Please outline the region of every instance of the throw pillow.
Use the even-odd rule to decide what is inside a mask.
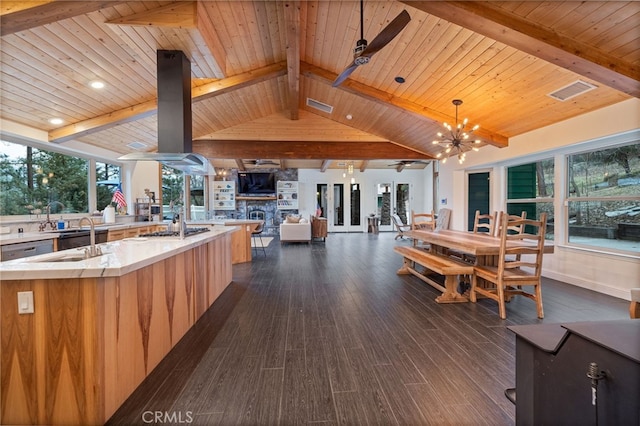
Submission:
[[[301,219],[300,216],[289,214],[291,215],[287,215],[286,220],[287,223],[299,223],[300,219]]]

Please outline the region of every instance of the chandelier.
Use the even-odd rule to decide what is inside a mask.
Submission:
[[[433,145],[442,145],[443,150],[435,156],[439,159],[444,156],[441,163],[446,163],[447,159],[450,155],[457,155],[459,163],[463,164],[467,152],[471,150],[478,151],[474,144],[478,144],[482,141],[478,139],[472,141],[468,140],[471,134],[481,126],[475,125],[469,131],[465,130],[468,120],[466,117],[460,124],[458,121],[458,106],[462,104],[462,100],[455,99],[451,102],[455,105],[456,110],[455,123],[455,128],[444,121],[443,125],[446,130],[446,133],[438,132],[437,135],[439,139],[433,140]]]

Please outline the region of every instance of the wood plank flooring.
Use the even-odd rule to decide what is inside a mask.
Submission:
[[[200,425],[292,425],[296,424],[357,425],[514,425],[515,407],[504,397],[504,389],[515,386],[515,335],[505,328],[509,325],[619,319],[628,318],[628,302],[545,278],[543,288],[545,320],[537,320],[534,302],[518,296],[507,305],[507,320],[499,320],[496,302],[481,299],[478,303],[440,305],[433,301],[439,292],[412,275],[396,275],[402,259],[392,251],[394,244],[411,244],[393,239],[396,233],[364,234],[330,234],[325,243],[281,245],[277,239],[270,243],[265,257],[260,250],[252,263],[233,266],[234,282],[109,421],[110,425],[150,424],[153,419],[165,424],[188,423]]]

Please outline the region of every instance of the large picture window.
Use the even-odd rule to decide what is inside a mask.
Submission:
[[[89,177],[89,160],[18,144],[2,141],[2,154],[0,154],[0,216],[17,215],[25,215],[38,216],[45,213],[48,205],[51,213],[88,213]]]
[[[554,224],[555,220],[553,204],[554,190],[554,162],[552,158],[540,161],[513,166],[507,168],[507,210],[508,214],[521,215],[524,211],[529,219],[539,219],[541,212],[547,213],[547,224],[546,239],[554,239]]]
[[[627,251],[640,252],[640,142],[614,147],[573,154],[567,157],[567,198],[566,203],[568,207],[568,241],[573,244],[617,249]]]

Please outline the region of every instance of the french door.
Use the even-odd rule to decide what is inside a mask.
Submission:
[[[329,232],[362,232],[363,228],[362,222],[361,203],[361,185],[358,183],[347,183],[338,182],[334,183],[322,183],[316,184],[317,204],[317,213],[326,218]]]
[[[394,231],[394,226],[390,216],[393,214],[398,214],[405,224],[410,223],[411,210],[410,199],[411,201],[410,184],[406,183],[391,182],[377,183],[375,189],[376,204],[377,208],[376,215],[380,218],[379,231]]]

